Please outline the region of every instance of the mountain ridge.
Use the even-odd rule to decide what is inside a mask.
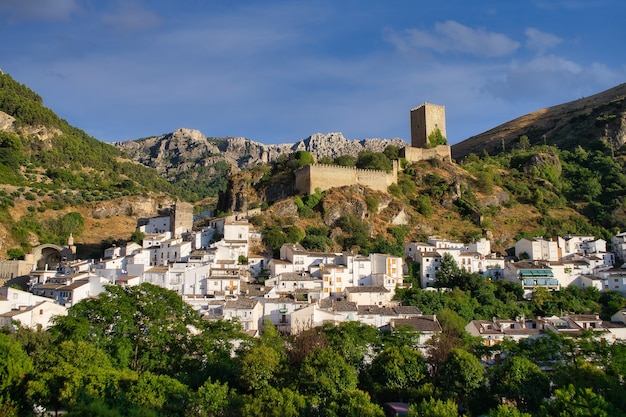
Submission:
[[[607,140],[611,146],[618,148],[626,143],[626,89],[626,82],[602,92],[565,103],[537,110],[497,126],[485,132],[471,137],[452,146],[452,157],[456,160],[460,160],[472,153],[478,154],[484,150],[491,154],[500,152],[504,148],[510,148],[514,145],[521,135],[528,135],[531,144],[547,144],[556,145],[566,149],[572,149],[586,140],[602,139]],[[578,132],[573,132],[567,127],[574,122],[579,126],[587,118],[589,123],[588,130],[583,136]],[[614,113],[622,113],[618,118]]]
[[[198,162],[203,159],[208,163],[222,158],[238,169],[252,168],[260,163],[274,162],[278,157],[298,151],[310,151],[316,159],[327,157],[332,159],[338,156],[345,155],[357,156],[360,151],[369,150],[376,152],[382,152],[387,145],[408,146],[407,142],[399,138],[389,139],[381,139],[377,138],[354,140],[345,138],[341,132],[317,133],[293,143],[273,144],[268,145],[242,137],[226,137],[218,138],[206,137],[200,130],[185,128],[180,128],[173,132],[147,138],[113,143],[116,147],[125,152],[132,158],[146,165],[156,168],[159,172],[167,175],[170,170],[175,170],[181,167],[176,161],[172,162],[165,152],[171,149],[176,149],[181,156],[180,160],[188,161],[192,160]]]

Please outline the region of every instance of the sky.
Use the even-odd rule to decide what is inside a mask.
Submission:
[[[409,110],[426,102],[445,106],[448,143],[454,144],[533,111],[598,93],[626,82],[626,23],[626,3],[622,0],[458,0],[429,2],[410,0],[241,0],[234,2],[207,0],[0,0],[0,69],[42,96],[45,105],[70,123],[102,141],[115,142],[165,134],[182,127],[199,130],[208,137],[243,137],[266,144],[293,143],[316,133],[342,132],[347,139],[400,138],[410,142]]]

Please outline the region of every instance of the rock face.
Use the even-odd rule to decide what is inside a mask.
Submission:
[[[225,160],[234,170],[250,168],[262,163],[272,162],[282,155],[302,150],[311,152],[316,159],[324,157],[334,158],[341,155],[350,155],[356,157],[362,150],[370,150],[374,152],[382,152],[388,144],[400,147],[409,146],[403,139],[375,139],[353,140],[346,139],[342,133],[316,134],[292,144],[278,144],[266,145],[241,137],[207,138],[198,130],[182,128],[174,132],[155,137],[113,144],[128,153],[131,158],[145,165],[156,168],[161,175],[169,176],[177,171],[184,170],[199,164],[207,166]]]

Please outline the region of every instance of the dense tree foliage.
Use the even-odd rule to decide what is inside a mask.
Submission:
[[[71,416],[89,415],[100,416],[383,416],[382,403],[403,401],[411,404],[409,415],[430,416],[485,415],[500,417],[517,417],[563,415],[593,415],[622,416],[626,411],[625,362],[626,344],[619,342],[608,344],[590,332],[574,338],[555,334],[516,342],[506,341],[488,348],[464,332],[465,319],[448,307],[437,312],[443,331],[425,346],[418,346],[418,337],[406,327],[385,332],[357,322],[328,324],[290,336],[282,336],[268,320],[259,339],[250,339],[230,323],[204,321],[174,293],[148,284],[130,288],[110,287],[109,292],[77,304],[47,332],[22,329],[0,332],[0,411],[7,416],[29,415],[33,404]],[[500,360],[486,366],[482,360],[497,354]],[[470,291],[457,288],[447,293]]]

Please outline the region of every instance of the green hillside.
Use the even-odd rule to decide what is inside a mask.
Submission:
[[[59,234],[55,226],[50,233],[43,219],[47,210],[60,210],[70,207],[77,207],[90,202],[107,201],[152,193],[176,195],[176,189],[158,175],[155,170],[134,162],[113,146],[90,136],[80,129],[71,126],[44,105],[40,96],[7,74],[0,74],[0,118],[4,123],[4,129],[0,129],[0,224],[5,232],[4,244],[18,245],[27,250],[34,234],[40,243],[51,241],[58,243],[63,241],[72,230]],[[20,215],[22,210],[15,205],[28,204],[27,216]],[[57,224],[62,221],[60,214],[50,221]]]

